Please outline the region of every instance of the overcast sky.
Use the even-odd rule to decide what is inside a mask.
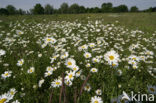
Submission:
[[[6,7],[6,5],[10,4],[15,6],[17,8],[21,8],[27,10],[28,10],[33,7],[36,3],[40,3],[44,6],[45,4],[49,4],[53,5],[54,8],[59,8],[62,3],[65,2],[69,4],[70,5],[74,3],[79,3],[77,4],[82,5],[86,7],[100,7],[102,3],[107,2],[112,2],[113,4],[113,6],[117,6],[121,4],[126,4],[130,9],[130,7],[135,5],[136,6],[141,10],[146,9],[150,7],[155,7],[156,5],[156,0],[0,0],[0,8]]]

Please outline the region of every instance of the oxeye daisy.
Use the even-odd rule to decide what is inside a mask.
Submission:
[[[5,79],[11,76],[12,71],[6,71],[0,76],[4,79]]]
[[[6,51],[5,51],[1,49],[0,50],[0,56],[2,56],[6,54]]]
[[[51,84],[52,87],[57,88],[55,87],[60,87],[62,84],[62,80],[60,79],[55,79]]]
[[[94,73],[98,72],[98,69],[97,68],[93,68],[92,67],[91,72]]]
[[[13,96],[14,96],[16,92],[17,92],[15,88],[11,88],[13,89],[10,89],[9,94]]]
[[[156,94],[156,86],[149,85],[147,86],[148,88],[148,92],[152,94]]]
[[[98,96],[95,96],[91,98],[91,102],[89,103],[103,103],[102,98]]]
[[[20,30],[16,30],[16,34],[20,35],[24,34],[24,32]]]
[[[91,58],[91,53],[87,52],[85,52],[84,55],[85,58]]]
[[[30,67],[30,69],[28,69],[27,73],[31,74],[32,73],[36,70],[35,69],[34,67]]]
[[[94,92],[98,95],[102,95],[102,91],[99,89],[98,89]]]
[[[93,63],[98,63],[99,61],[99,59],[98,58],[94,58],[92,59]]]
[[[39,87],[41,87],[45,80],[43,79],[41,79],[38,84]]]
[[[91,89],[91,88],[90,84],[87,84],[84,88],[84,90],[89,92]]]
[[[47,37],[46,39],[45,37],[45,42],[46,44],[51,43],[53,44],[56,43],[56,39],[52,37]]]
[[[24,59],[20,59],[19,61],[18,59],[17,66],[22,66],[24,63]]]
[[[71,72],[67,72],[67,76],[64,78],[68,81],[72,81],[74,79],[75,73],[74,71],[69,71]]]
[[[75,66],[76,62],[74,59],[70,58],[69,57],[66,61],[65,65],[69,68],[73,68]]]
[[[108,52],[104,55],[104,59],[110,64],[112,64],[112,62],[118,62],[119,60],[119,54],[117,53],[113,50],[112,50]]]
[[[79,70],[79,67],[76,65],[71,69],[75,72]]]
[[[46,77],[52,75],[52,73],[53,72],[49,71],[44,73],[44,77]]]

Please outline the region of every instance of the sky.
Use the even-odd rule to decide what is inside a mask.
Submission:
[[[110,2],[114,5],[112,6],[117,6],[123,4],[127,5],[130,9],[131,6],[137,6],[139,9],[140,10],[146,9],[150,7],[156,7],[156,0],[0,0],[0,8],[3,8],[10,4],[15,6],[15,7],[19,9],[20,8],[26,10],[30,10],[28,9],[33,8],[33,6],[37,3],[39,3],[43,5],[44,7],[46,4],[50,4],[53,5],[54,8],[59,8],[62,3],[65,2],[69,4],[70,5],[74,3],[76,3],[80,5],[82,5],[86,7],[101,7],[101,4],[105,2],[108,3],[106,2]]]

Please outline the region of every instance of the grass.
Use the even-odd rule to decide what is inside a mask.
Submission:
[[[127,100],[122,100],[122,92],[125,91],[130,95],[131,91],[142,94],[156,94],[156,74],[155,65],[156,58],[155,54],[156,34],[155,36],[156,26],[156,13],[110,13],[106,14],[89,14],[43,15],[15,16],[0,16],[0,94],[0,103],[5,99],[11,102],[17,100],[23,103],[48,103],[51,97],[53,103],[64,103],[65,98],[67,103],[87,103],[89,102],[94,103],[97,98],[95,96],[99,97],[99,103],[109,103],[114,101],[123,102],[127,102]],[[74,65],[70,67],[68,64],[70,60]],[[61,89],[63,93],[61,99],[59,98]],[[96,92],[97,90],[101,91],[101,94]],[[77,70],[79,71],[73,70],[75,66]],[[63,77],[66,80],[62,81]],[[60,84],[64,84],[64,87]],[[73,79],[69,78],[72,76]],[[7,74],[10,70],[11,72]],[[9,96],[5,94],[10,94]],[[70,73],[73,73],[71,76]],[[80,90],[82,94],[81,96]],[[146,101],[142,102],[146,103]]]

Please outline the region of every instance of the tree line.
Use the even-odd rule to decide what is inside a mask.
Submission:
[[[75,4],[70,5],[70,6],[66,3],[61,4],[60,8],[57,9],[53,8],[53,6],[49,4],[45,5],[44,7],[40,4],[39,3],[35,5],[32,9],[26,11],[21,9],[16,9],[13,5],[9,5],[4,8],[0,8],[0,15],[29,15],[47,14],[72,14],[89,13],[112,13],[129,12],[156,12],[156,7],[151,7],[147,9],[143,10],[142,11],[137,8],[139,7],[133,6],[129,9],[128,8],[126,5],[121,5],[114,7],[112,3],[108,2],[110,3],[104,3],[99,7],[87,8],[83,6],[81,6],[75,3]]]

